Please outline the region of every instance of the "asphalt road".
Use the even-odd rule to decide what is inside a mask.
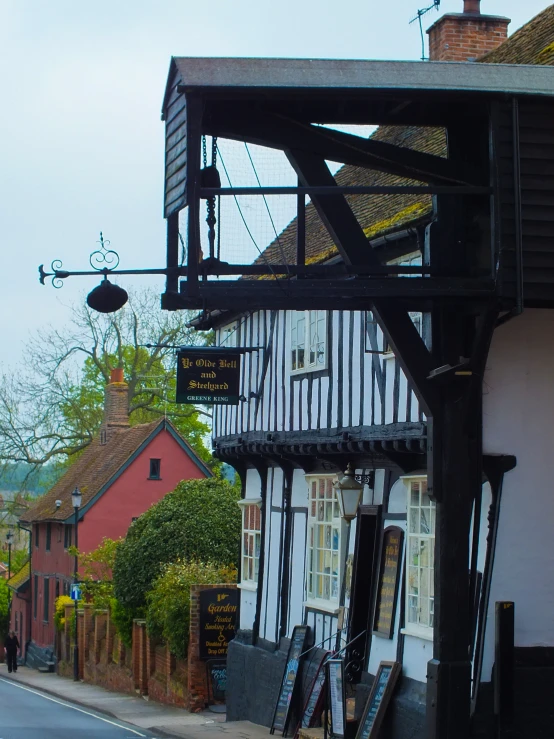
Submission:
[[[7,678],[0,678],[0,739],[136,739],[142,737],[152,739],[152,735],[144,730],[131,727],[109,717],[58,699],[12,681]]]

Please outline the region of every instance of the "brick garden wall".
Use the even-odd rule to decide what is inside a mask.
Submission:
[[[185,708],[191,711],[202,711],[208,703],[208,691],[206,665],[199,657],[199,594],[201,590],[223,586],[213,585],[197,585],[191,587],[191,623],[188,660],[176,660],[165,644],[158,643],[148,637],[145,620],[136,619],[133,624],[132,648],[127,648],[119,639],[108,611],[93,612],[91,607],[86,605],[78,611],[79,669],[80,678],[86,682],[119,692],[144,695],[159,702]],[[57,635],[57,674],[68,677],[73,677],[73,655],[74,643],[70,619],[73,608],[70,604],[65,610],[66,621],[64,630]]]

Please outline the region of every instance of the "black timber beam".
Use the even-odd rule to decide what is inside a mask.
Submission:
[[[388,339],[400,365],[417,396],[426,415],[432,415],[437,400],[436,391],[430,384],[428,378],[434,367],[432,357],[406,310],[396,306],[389,301],[376,299],[367,290],[366,294],[369,302],[373,297],[372,309],[376,317]],[[342,195],[313,196],[313,203],[319,215],[332,237],[345,262],[349,264],[378,264],[377,257],[370,248],[366,237],[348,202]],[[332,185],[335,181],[324,160],[319,157],[296,151],[287,152],[288,158],[299,177],[306,186]]]
[[[283,116],[258,114],[252,111],[240,116],[227,115],[211,125],[207,123],[206,132],[213,135],[283,150],[289,149],[300,150],[329,160],[389,173],[405,178],[435,184],[484,184],[480,173],[470,165],[463,162],[454,162],[446,158],[371,139],[312,125]]]

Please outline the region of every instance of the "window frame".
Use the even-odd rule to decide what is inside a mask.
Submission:
[[[149,463],[149,475],[148,480],[161,480],[161,458],[150,458]]]
[[[406,510],[407,514],[406,527],[406,540],[405,583],[406,591],[404,621],[405,625],[401,632],[406,634],[429,640],[433,640],[434,622],[434,563],[436,528],[436,503],[429,499],[429,505],[422,506],[422,496],[427,490],[427,475],[410,475],[400,477],[406,487]],[[412,597],[419,599],[426,597],[428,601],[429,623],[416,622],[410,619]],[[418,531],[410,531],[411,519],[411,510],[415,509],[421,512],[422,508],[429,510],[429,533]],[[428,557],[428,565],[422,566],[419,554],[417,563],[411,563],[412,540],[419,540],[419,544],[415,547],[421,552],[423,548],[421,542],[425,541],[429,542]],[[420,488],[418,506],[412,506],[412,497],[413,485],[422,483],[425,485],[424,489]],[[421,569],[427,569],[427,581],[428,595],[421,595]],[[417,593],[413,593],[410,579],[416,566],[418,570],[418,580]],[[418,604],[418,610],[421,614],[421,609]]]
[[[69,524],[64,524],[64,550],[68,550],[72,546],[73,536],[73,525]]]
[[[45,551],[50,553],[51,549],[51,542],[52,526],[51,522],[47,522],[46,525],[45,546]]]
[[[40,545],[40,524],[36,523],[34,527],[35,531],[35,538],[34,545],[36,549],[39,549]]]
[[[37,621],[38,609],[38,599],[39,581],[39,577],[36,573],[34,576],[34,580],[33,585],[34,583],[33,602],[33,620]]]
[[[288,366],[291,375],[300,375],[312,372],[328,370],[329,324],[329,311],[323,310],[307,310],[305,311],[289,311],[287,344]],[[304,363],[302,367],[298,367],[298,357],[293,361],[293,354],[298,351],[298,347],[303,347],[304,357]],[[301,319],[303,323],[303,341],[299,341],[298,332],[298,324]],[[319,339],[318,323],[323,320],[323,340]],[[315,344],[312,340],[312,335],[311,331],[314,324],[311,314],[315,314]],[[319,345],[323,345],[323,361],[318,363]],[[312,346],[315,346],[314,361],[309,360],[312,353]]]
[[[337,614],[339,610],[341,581],[344,575],[343,570],[344,521],[340,516],[340,511],[333,483],[337,480],[337,474],[313,474],[304,476],[307,483],[308,505],[305,574],[305,607]],[[320,585],[312,579],[323,578],[330,575],[329,584],[329,597],[322,597],[316,594]],[[316,531],[320,528],[323,539],[326,535],[326,526],[330,526],[329,539],[329,547],[313,547],[317,537]],[[323,562],[329,552],[330,568],[329,573],[315,569],[318,552],[322,553]],[[325,505],[323,513],[323,518],[319,518],[318,501],[326,503],[332,503],[330,520],[326,520]],[[333,557],[337,556],[337,564],[336,575],[333,575]],[[333,581],[336,577],[336,594],[333,596]],[[334,529],[337,533],[337,543],[334,547]],[[316,497],[312,497],[315,482]],[[319,495],[323,483],[323,496]],[[332,492],[331,496],[326,495],[328,490]]]
[[[260,552],[262,544],[261,537],[261,514],[262,498],[254,499],[242,499],[236,502],[241,509],[242,518],[241,525],[241,581],[238,587],[248,590],[257,590],[258,585]],[[256,506],[259,510],[258,518],[259,528],[247,528],[245,524],[246,515],[248,510],[252,506]],[[245,577],[245,558],[252,561],[252,565],[255,578]],[[247,551],[245,554],[245,535],[253,538],[253,552],[252,557]],[[258,539],[259,547],[256,549],[256,539]]]
[[[219,346],[234,348],[238,346],[239,330],[239,321],[234,321],[219,328]]]
[[[43,623],[47,624],[49,623],[50,597],[50,577],[43,577]]]

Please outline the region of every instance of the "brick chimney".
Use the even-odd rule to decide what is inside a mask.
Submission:
[[[105,389],[104,419],[100,431],[100,443],[105,444],[111,437],[115,431],[129,426],[129,402],[128,393],[129,389],[127,384],[124,380],[123,368],[111,369],[110,380]]]
[[[453,13],[445,14],[428,29],[429,39],[429,57],[431,61],[455,61],[459,62],[474,61],[488,52],[492,51],[507,38],[507,29],[510,21],[507,17],[482,15],[480,11],[481,0],[464,0],[463,13]]]

